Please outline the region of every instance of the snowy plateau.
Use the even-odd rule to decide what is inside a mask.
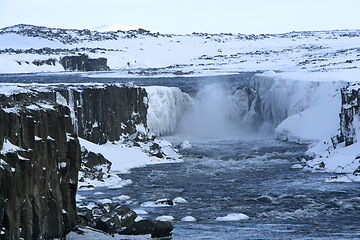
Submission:
[[[360,30],[313,31],[252,35],[222,33],[218,34],[195,33],[184,35],[154,33],[143,29],[124,31],[113,31],[103,32],[84,30],[51,28],[23,24],[0,29],[0,75],[33,74],[54,74],[85,75],[90,78],[166,78],[231,75],[247,72],[255,72],[247,87],[237,89],[218,105],[222,110],[226,108],[230,118],[252,127],[259,132],[270,133],[278,140],[308,145],[305,157],[288,170],[295,171],[331,173],[333,177],[327,177],[323,182],[360,182],[360,116],[359,109],[360,99],[358,95],[360,88]],[[109,189],[132,184],[130,179],[122,180],[117,174],[129,174],[131,169],[159,163],[178,163],[182,161],[178,151],[167,141],[160,138],[172,134],[182,127],[181,119],[195,109],[200,101],[176,87],[146,86],[141,89],[147,93],[143,103],[147,106],[147,120],[135,125],[136,135],[154,139],[148,142],[136,141],[125,142],[123,138],[101,144],[79,138],[81,146],[91,152],[102,155],[112,163],[112,170],[105,174],[105,182],[86,178],[84,173],[79,173],[80,187],[108,187]],[[85,55],[92,59],[106,58],[109,69],[92,74],[79,71],[71,72],[62,65],[64,57]],[[31,94],[44,92],[57,88],[53,85],[39,84],[0,83],[0,95],[10,97],[15,94]],[[81,95],[82,90],[70,85],[63,95],[57,94],[55,103],[69,108],[73,126],[76,131],[78,123],[75,117],[76,105],[81,105],[82,98],[74,100],[74,94]],[[236,211],[213,218],[216,222],[247,221],[254,217]],[[5,139],[1,153],[19,151],[20,147]],[[214,99],[227,95],[215,86],[210,86],[202,95],[214,94]],[[207,128],[215,128],[219,125],[229,125],[227,120],[215,114],[212,118],[215,123]],[[41,102],[26,107],[30,109],[54,109],[54,106]],[[193,144],[185,138],[178,146],[185,151],[191,151]],[[200,131],[203,124],[200,110],[198,120],[190,131]],[[197,222],[198,218],[187,215],[180,218],[184,222]],[[165,214],[156,218],[163,221],[173,221],[175,217]],[[108,85],[87,83],[83,87],[94,85],[96,89],[108,88]],[[89,235],[99,239],[101,235],[89,229],[83,229]],[[1,108],[6,113],[17,113],[17,107]],[[83,203],[82,188],[77,196],[78,205]],[[90,122],[93,129],[100,128],[101,122]],[[173,203],[186,204],[187,200],[180,197]],[[126,202],[129,197],[121,194],[119,202]],[[115,201],[117,197],[101,200],[105,203]],[[78,235],[72,232],[68,239],[78,239]],[[68,142],[75,139],[69,133]],[[36,137],[36,141],[44,141],[43,137]],[[134,112],[131,117],[136,119],[138,113]],[[121,154],[123,161],[116,160]],[[100,172],[107,172],[104,166]],[[92,206],[84,205],[86,209]],[[160,152],[162,157],[156,155]]]

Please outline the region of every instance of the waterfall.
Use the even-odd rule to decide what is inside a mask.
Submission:
[[[179,88],[173,87],[150,86],[145,88],[148,96],[147,126],[151,132],[158,136],[173,134],[176,130],[178,122],[186,110],[192,105],[192,101],[189,95],[182,92]]]

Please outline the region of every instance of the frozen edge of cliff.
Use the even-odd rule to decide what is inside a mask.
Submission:
[[[339,116],[341,105],[341,101],[340,88],[344,85],[344,81],[338,81],[313,78],[308,74],[301,74],[277,73],[269,71],[262,74],[256,74],[251,81],[250,86],[254,89],[256,94],[260,100],[260,111],[264,122],[272,122],[275,129],[275,134],[276,138],[286,141],[292,141],[300,143],[315,143],[326,138],[336,135],[339,124]]]
[[[348,81],[354,81],[354,76],[335,77],[329,78],[327,74],[316,74],[282,73],[266,72],[258,75],[254,81],[258,84],[256,89],[263,98],[268,101],[268,107],[280,122],[275,129],[275,137],[280,140],[309,144],[309,148],[306,154],[314,158],[307,162],[306,170],[317,172],[326,172],[338,174],[325,180],[327,182],[345,182],[360,181],[360,177],[352,174],[360,166],[360,162],[357,158],[360,154],[360,142],[347,146],[340,144],[334,149],[331,138],[337,135],[340,125],[341,96],[340,89],[345,86]]]
[[[149,86],[148,87],[144,87],[147,93],[148,97],[147,125],[151,133],[153,133],[157,136],[162,136],[172,134],[176,131],[177,124],[184,112],[192,106],[192,100],[189,95],[183,92],[177,87],[150,86]]]

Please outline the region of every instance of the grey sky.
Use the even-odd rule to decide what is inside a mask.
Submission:
[[[72,28],[84,28],[93,29],[99,26],[117,24],[127,26],[140,26],[164,33],[218,32],[263,33],[277,33],[297,30],[360,29],[360,0],[232,0],[129,0],[125,1],[119,0],[30,0],[0,0],[0,27],[24,23],[53,27]]]

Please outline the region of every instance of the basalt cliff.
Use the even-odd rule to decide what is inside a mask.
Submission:
[[[93,142],[101,144],[106,142],[119,140],[121,136],[145,137],[137,132],[138,126],[146,127],[147,100],[145,90],[137,87],[114,85],[56,85],[24,85],[20,86],[10,85],[2,85],[0,97],[0,157],[1,161],[0,170],[0,211],[1,237],[5,239],[46,239],[65,236],[77,224],[76,195],[78,180],[78,173],[81,163],[81,151],[78,136]]]

